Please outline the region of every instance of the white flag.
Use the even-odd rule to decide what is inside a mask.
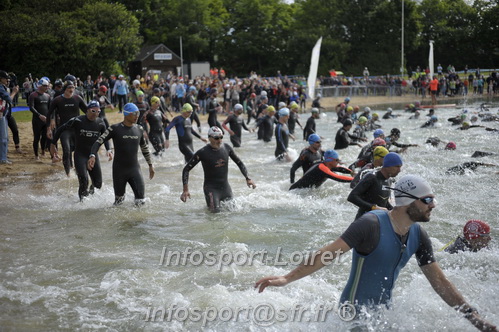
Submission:
[[[307,82],[308,88],[308,94],[311,99],[315,99],[315,88],[318,68],[320,52],[322,38],[321,36],[315,45],[312,51],[310,69],[308,78]]]

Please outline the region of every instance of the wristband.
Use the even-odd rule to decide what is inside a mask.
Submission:
[[[96,157],[95,154],[91,154],[90,153],[89,158],[93,158],[91,157],[95,158]]]

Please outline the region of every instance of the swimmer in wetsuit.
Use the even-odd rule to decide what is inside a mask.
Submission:
[[[115,197],[114,205],[119,205],[124,201],[125,195],[126,183],[130,184],[135,196],[135,204],[140,205],[144,203],[145,187],[137,156],[139,145],[145,159],[149,166],[149,179],[153,178],[155,173],[147,143],[144,137],[144,129],[137,122],[140,112],[136,105],[132,103],[128,103],[123,107],[124,121],[120,123],[110,126],[95,142],[92,146],[87,166],[89,170],[93,169],[96,163],[96,155],[100,146],[108,140],[113,139],[115,151],[115,155],[113,163],[113,182]]]
[[[491,167],[494,166],[498,166],[494,164],[480,162],[476,162],[472,161],[473,162],[468,162],[449,168],[446,172],[446,174],[459,175],[463,175],[466,173],[466,169],[474,172],[479,166],[487,166]]]
[[[228,116],[224,122],[223,121],[222,126],[230,135],[230,139],[233,147],[241,147],[242,131],[243,127],[246,131],[250,131],[244,121],[242,117],[243,110],[243,106],[239,103],[234,105],[234,113]],[[226,125],[229,124],[230,128]]]
[[[298,168],[302,167],[304,175],[313,165],[315,163],[322,160],[324,152],[321,149],[321,139],[319,135],[315,134],[311,134],[308,139],[309,147],[302,150],[299,156],[292,166],[290,170],[290,181],[292,185],[295,181],[295,173]]]
[[[182,174],[183,192],[179,198],[185,203],[190,196],[188,186],[189,172],[201,161],[204,172],[204,183],[203,188],[207,205],[211,212],[218,212],[220,209],[220,202],[231,199],[232,197],[232,191],[228,181],[228,162],[229,157],[236,163],[246,180],[248,187],[255,189],[257,187],[249,177],[245,166],[236,154],[231,146],[222,142],[223,134],[219,127],[213,126],[208,130],[209,144],[197,151],[184,168]]]
[[[354,178],[351,176],[340,175],[334,172],[339,172],[352,175],[353,171],[342,166],[338,166],[340,161],[338,153],[333,150],[327,150],[324,155],[324,161],[313,165],[304,175],[303,177],[291,186],[289,190],[301,188],[320,187],[328,178],[340,182],[351,182]]]
[[[218,93],[217,89],[213,88],[210,92],[210,97],[208,100],[208,117],[207,121],[209,126],[211,127],[216,126],[220,128],[223,134],[223,132],[224,132],[220,123],[217,119],[217,113],[222,112],[222,106],[218,103],[217,98],[217,93]]]
[[[169,147],[169,139],[170,131],[174,126],[177,132],[179,147],[179,149],[184,156],[185,162],[187,162],[191,159],[194,154],[192,135],[196,136],[198,138],[204,142],[209,142],[200,136],[197,132],[192,129],[192,125],[190,117],[193,110],[191,104],[185,103],[181,110],[181,115],[175,117],[165,129],[165,137],[166,135],[165,148],[168,149]]]
[[[114,110],[114,106],[111,102],[107,97],[107,93],[108,89],[105,85],[101,85],[98,90],[97,94],[95,95],[93,99],[99,102],[101,111],[99,115],[99,117],[103,120],[106,125],[106,129],[110,125],[106,117],[105,111],[106,107],[110,107],[113,111]]]
[[[444,250],[452,254],[461,252],[462,251],[467,251],[476,252],[482,249],[487,247],[491,239],[490,232],[490,226],[486,222],[479,220],[468,220],[463,229],[463,236],[459,236],[452,242],[448,244],[443,248],[440,251]]]
[[[317,108],[312,108],[311,112],[311,116],[308,118],[304,129],[303,130],[303,140],[307,140],[310,135],[316,133],[316,126],[315,119],[319,119],[320,118],[319,109]]]
[[[397,153],[391,152],[384,157],[383,166],[380,170],[374,173],[368,174],[364,177],[350,193],[347,200],[359,207],[355,219],[359,219],[363,214],[372,210],[390,210],[393,208],[389,201],[390,196],[391,194],[388,188],[391,187],[392,182],[391,178],[397,176],[401,169],[403,163],[401,158]]]
[[[46,136],[47,126],[47,120],[46,122],[51,97],[48,93],[49,82],[44,79],[40,79],[37,90],[31,93],[28,98],[28,105],[33,115],[32,119],[33,141],[33,148],[36,160],[41,160],[38,151],[41,144],[41,155],[44,156],[46,148],[49,148],[49,144]]]
[[[291,161],[291,160],[287,151],[290,137],[295,140],[294,135],[290,134],[288,129],[287,124],[289,117],[290,112],[288,108],[283,108],[279,110],[279,118],[278,123],[275,129],[276,145],[275,153],[275,157],[279,160],[285,159],[287,161]]]
[[[384,158],[389,152],[385,147],[381,146],[376,146],[373,152],[373,161],[364,165],[361,169],[356,175],[350,184],[350,188],[353,189],[361,180],[363,178],[368,174],[376,172],[383,164]]]
[[[159,157],[164,150],[164,145],[165,139],[163,131],[163,121],[166,120],[166,115],[161,111],[160,106],[160,98],[154,95],[151,99],[151,106],[150,110],[146,113],[145,117],[147,122],[149,126],[149,139],[155,150],[154,155]]]
[[[57,141],[66,130],[71,130],[75,132],[75,140],[74,163],[79,183],[78,193],[81,202],[85,196],[93,193],[93,188],[101,189],[102,183],[102,174],[98,156],[95,157],[95,163],[92,170],[87,170],[87,164],[91,153],[91,149],[96,140],[105,132],[106,126],[104,122],[99,116],[100,110],[100,106],[97,101],[93,100],[87,105],[87,114],[72,118],[67,122],[61,125],[56,131],[53,138],[51,148],[53,155],[57,156]],[[109,146],[109,142],[105,141],[105,147],[110,161],[113,157],[112,151]],[[92,185],[89,192],[88,184],[89,184],[88,178],[90,174]]]
[[[67,122],[74,117],[76,117],[80,114],[79,110],[86,114],[87,106],[81,96],[75,94],[75,84],[69,80],[64,85],[64,93],[52,100],[49,107],[49,111],[47,115],[47,138],[52,140],[52,131],[56,129],[56,126],[59,126]],[[66,131],[61,134],[60,138],[63,152],[62,158],[65,171],[68,176],[72,165],[72,152],[74,148],[75,136],[74,131]],[[53,161],[57,161],[57,159],[53,157]]]

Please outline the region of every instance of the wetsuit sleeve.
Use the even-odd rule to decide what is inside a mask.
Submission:
[[[347,243],[349,247],[354,248],[360,255],[367,255],[374,251],[378,244],[379,240],[380,227],[378,219],[376,215],[372,213],[366,213],[352,223],[350,225],[340,237]]]
[[[140,130],[142,134],[140,140],[140,148],[143,155],[145,159],[149,166],[153,166],[152,165],[151,155],[148,147],[148,143],[145,138],[144,135],[144,130],[141,126],[140,129]]]
[[[436,261],[434,257],[434,255],[431,241],[426,231],[421,226],[420,229],[420,240],[419,247],[415,254],[419,266],[423,266],[432,263]]]
[[[239,168],[241,172],[246,179],[249,179],[248,173],[246,168],[244,164],[235,153],[233,149],[230,145],[226,144],[225,143],[225,147],[229,152],[229,156],[236,164]]]
[[[168,140],[169,140],[170,130],[178,124],[179,120],[178,116],[177,118],[176,116],[165,129],[165,139]]]
[[[346,174],[352,174],[353,171],[351,169],[341,166],[339,166],[332,169],[332,170],[336,172],[340,172]]]
[[[301,154],[298,159],[294,162],[290,170],[290,182],[293,184],[295,181],[295,173],[298,168],[302,166],[303,163],[302,156]]]
[[[94,143],[92,146],[91,150],[91,154],[97,155],[99,149],[102,144],[112,138],[114,134],[112,125],[106,129],[106,130]]]
[[[279,145],[281,145],[282,150],[287,152],[287,149],[282,138],[282,124],[279,123],[277,129],[277,141]]]
[[[247,131],[249,131],[249,130],[244,120],[242,123],[242,127]]]
[[[34,105],[34,101],[36,94],[36,92],[34,92],[30,94],[28,98],[28,105],[30,110],[34,115],[39,116],[40,116],[40,113],[35,109]]]
[[[192,135],[200,139],[201,139],[201,138],[200,134],[196,132],[196,131],[192,129],[192,128],[191,126],[191,131]]]
[[[71,128],[74,126],[75,122],[80,122],[80,120],[76,117],[75,117],[58,127],[54,134],[52,141],[52,144],[56,145],[58,140],[59,140],[60,136],[66,129]]]
[[[351,182],[353,179],[353,177],[349,176],[340,175],[333,172],[323,163],[322,163],[318,166],[321,171],[326,174],[327,177],[336,181],[341,182]]]
[[[365,210],[370,210],[374,204],[366,201],[360,197],[361,195],[368,191],[371,186],[374,185],[376,180],[374,174],[368,174],[360,181],[350,193],[347,199],[348,201]]]
[[[187,185],[188,183],[189,177],[189,173],[191,169],[193,169],[199,162],[201,160],[197,151],[185,166],[183,169],[182,174],[182,181],[183,185]]]

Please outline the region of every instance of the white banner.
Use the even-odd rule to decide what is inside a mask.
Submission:
[[[429,59],[429,71],[430,69],[429,79],[433,79],[434,71],[434,63],[433,46],[433,41],[430,41],[429,46],[430,44]]]
[[[315,88],[318,68],[320,52],[322,37],[320,37],[318,41],[316,43],[312,51],[310,69],[308,78],[307,82],[308,88],[308,94],[311,99],[315,99]]]

